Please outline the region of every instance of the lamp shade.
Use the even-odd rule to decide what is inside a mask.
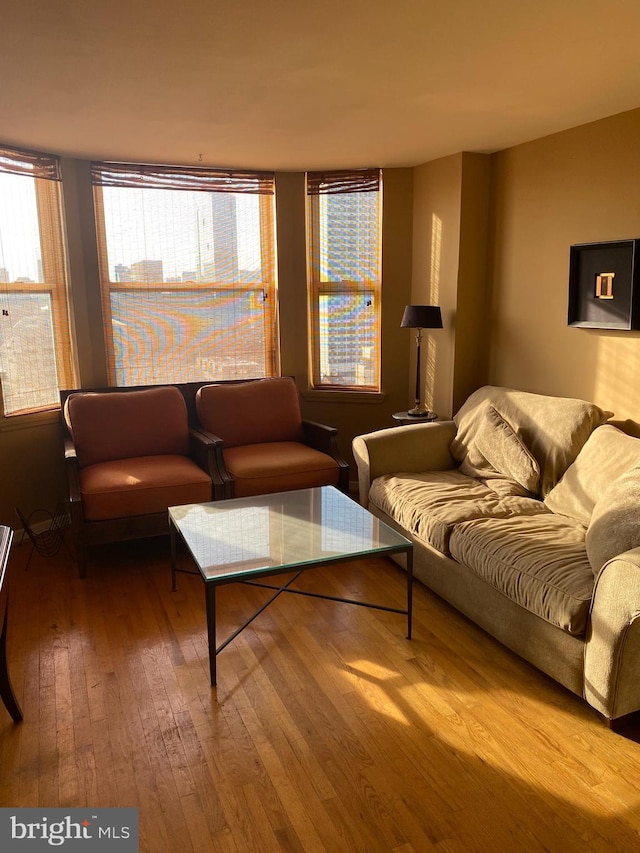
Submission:
[[[421,328],[425,329],[432,328],[443,328],[440,306],[422,305],[406,305],[401,323],[401,327],[412,328]]]

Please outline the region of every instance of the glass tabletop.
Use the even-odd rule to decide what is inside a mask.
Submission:
[[[274,571],[299,568],[307,565],[381,553],[392,553],[410,549],[412,543],[333,486],[315,488],[204,503],[170,507],[169,514],[171,521],[182,537],[205,580],[219,580],[240,577],[247,578]]]

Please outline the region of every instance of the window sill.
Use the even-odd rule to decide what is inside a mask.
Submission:
[[[361,404],[380,404],[384,402],[386,394],[382,392],[364,392],[341,390],[310,389],[299,393],[303,400],[321,402],[339,402]]]
[[[8,416],[4,416],[0,417],[0,432],[6,432],[43,426],[60,422],[60,410],[56,409],[22,415]]]

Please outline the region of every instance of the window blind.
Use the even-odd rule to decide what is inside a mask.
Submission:
[[[59,406],[59,388],[74,386],[75,378],[71,349],[66,269],[66,255],[62,225],[59,159],[51,155],[0,146],[0,375],[3,410],[6,417]]]
[[[376,391],[380,388],[381,241],[382,172],[378,169],[307,173],[309,311],[311,351],[311,374],[314,387]]]
[[[276,310],[274,177],[272,173],[235,172],[197,168],[105,163],[92,163],[104,325],[111,384],[119,386],[205,380],[250,378],[275,375],[279,369],[276,328]]]
[[[192,167],[176,167],[157,165],[136,165],[111,162],[113,163],[92,163],[91,172],[93,186],[104,186],[175,190],[188,190],[202,192],[223,192],[274,195],[274,172],[255,172],[231,171]]]
[[[24,175],[29,177],[60,181],[61,177],[59,159],[53,155],[22,149],[11,148],[0,145],[0,172]]]
[[[380,168],[352,171],[316,172],[307,173],[307,195],[315,195],[335,193],[370,192],[379,192],[381,176]]]

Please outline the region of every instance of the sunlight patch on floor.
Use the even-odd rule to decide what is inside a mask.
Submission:
[[[366,698],[372,708],[389,718],[404,725],[409,725],[409,721],[394,699],[393,694],[398,692],[398,672],[371,661],[363,659],[349,662],[348,669],[342,670],[343,677],[354,684]],[[391,686],[390,682],[397,682]]]

